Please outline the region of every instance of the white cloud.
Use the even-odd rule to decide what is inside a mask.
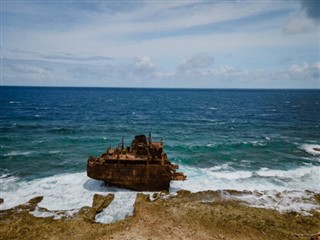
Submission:
[[[308,81],[312,79],[315,79],[318,83],[318,87],[320,87],[320,61],[318,61],[311,65],[306,62],[300,65],[296,64],[291,65],[289,68],[289,69],[288,73],[291,79],[298,80]]]
[[[289,71],[295,73],[299,74],[304,73],[308,68],[309,70],[309,64],[305,62],[301,65],[302,66],[295,64],[291,65],[289,69]]]
[[[210,66],[214,61],[213,57],[210,56],[204,53],[199,53],[201,54],[196,54],[196,55],[190,58],[187,58],[183,59],[183,60],[178,68],[181,71],[186,71],[201,68],[206,68]]]
[[[157,68],[149,55],[137,55],[130,64],[112,63],[105,65],[97,65],[73,63],[57,63],[42,61],[32,61],[3,59],[3,84],[8,85],[45,85],[68,86],[72,85],[85,86],[128,87],[176,87],[225,88],[232,88],[236,87],[249,88],[320,88],[319,82],[320,70],[320,60],[311,64],[307,62],[300,64],[293,64],[284,70],[268,70],[264,69],[250,70],[229,65],[215,66],[210,66],[207,64],[195,62],[191,67],[196,66],[196,68],[189,68],[189,71],[180,71],[181,65],[177,66],[175,71],[162,71]],[[206,66],[204,69],[200,66]]]
[[[233,66],[227,65],[209,69],[204,71],[198,71],[200,70],[184,72],[178,71],[169,76],[171,80],[180,79],[186,82],[191,82],[196,79],[192,87],[218,87],[229,88],[235,86],[243,88],[313,88],[320,89],[320,61],[317,62],[310,64],[306,62],[302,64],[293,64],[285,70],[266,70],[264,69],[250,70],[243,68],[238,68]]]
[[[293,2],[284,4],[280,2],[256,2],[252,1],[244,3],[238,2],[211,2],[190,2],[186,1],[179,7],[175,6],[171,6],[172,2],[149,3],[145,4],[144,8],[128,17],[119,15],[120,26],[115,25],[108,29],[108,31],[118,31],[118,33],[124,34],[142,32],[147,33],[145,32],[174,31],[212,24],[222,23],[226,21],[232,21],[250,17],[257,16],[266,12],[278,11],[286,9],[290,9],[297,8],[297,4]],[[144,15],[144,19],[143,23],[139,20]],[[126,21],[121,21],[120,19],[126,19]]]
[[[134,2],[132,6],[125,6],[110,2],[100,3],[89,8],[85,3],[57,3],[43,4],[31,3],[25,12],[25,2],[4,3],[2,11],[9,11],[15,18],[3,18],[3,57],[10,60],[12,64],[23,64],[15,71],[7,66],[3,68],[6,83],[14,79],[21,79],[32,82],[32,76],[38,79],[43,79],[44,84],[68,84],[75,80],[75,85],[116,86],[145,86],[150,83],[163,87],[167,86],[178,87],[182,86],[199,87],[242,87],[244,82],[250,87],[262,82],[261,87],[267,87],[286,79],[286,87],[296,87],[297,83],[290,84],[295,79],[309,76],[314,87],[317,75],[313,64],[307,66],[296,64],[285,70],[279,70],[287,67],[286,63],[278,64],[277,60],[286,57],[294,57],[295,61],[311,63],[318,59],[319,43],[319,28],[301,12],[299,2],[293,1],[287,2],[279,1],[265,2],[245,1],[200,2],[196,1],[150,2]],[[268,70],[253,70],[265,67]],[[148,53],[148,55],[137,55],[137,53]],[[213,56],[216,64],[212,65]],[[303,81],[297,80],[301,86]],[[22,71],[28,71],[24,76]]]
[[[85,15],[81,9],[81,14],[76,14],[71,3],[64,9],[60,7],[64,17],[69,16],[72,23],[65,26],[74,26],[68,30],[49,26],[41,31],[31,25],[33,27],[16,30],[12,27],[7,26],[4,20],[3,27],[4,36],[3,41],[7,49],[19,47],[23,50],[33,51],[43,55],[51,55],[59,52],[76,56],[98,56],[103,55],[114,58],[130,58],[138,52],[147,52],[153,56],[166,55],[170,57],[177,54],[182,58],[182,53],[193,54],[197,52],[201,52],[201,48],[211,52],[215,50],[221,51],[227,47],[238,49],[246,42],[253,47],[259,47],[265,44],[270,45],[281,42],[270,39],[274,32],[262,32],[257,29],[252,33],[240,33],[237,27],[230,35],[226,26],[226,33],[214,32],[204,34],[200,31],[195,34],[191,31],[186,35],[176,36],[174,33],[199,26],[209,29],[211,28],[208,24],[218,24],[228,21],[234,21],[256,16],[269,12],[295,8],[297,3],[265,2],[248,2],[244,3],[222,2],[188,2],[144,2],[141,7],[128,11],[119,12],[105,11],[88,11]],[[245,26],[256,25],[255,21],[249,21]],[[37,11],[45,11],[33,4]],[[132,34],[141,39],[136,41]],[[21,25],[17,18],[16,25]],[[287,45],[287,40],[280,39]],[[82,20],[83,15],[87,21]],[[268,19],[264,22],[273,21]],[[80,25],[74,24],[79,21]],[[23,1],[20,5],[24,6]],[[40,17],[40,23],[43,14]]]
[[[138,55],[136,56],[135,57],[133,63],[134,68],[140,70],[149,70],[154,68],[154,65],[151,60],[150,56],[146,55]]]
[[[306,33],[315,31],[316,32],[318,31],[319,33],[319,26],[313,21],[309,18],[308,18],[302,13],[296,13],[291,16],[286,24],[282,29],[284,33],[289,34],[293,34]]]
[[[244,76],[248,75],[248,70],[236,68],[231,66],[225,65],[227,66],[221,66],[220,68],[220,72],[224,74],[229,77],[233,76],[234,77]]]
[[[28,85],[28,84],[32,85],[36,84],[37,85],[43,85],[41,84],[47,85],[47,83],[55,79],[56,75],[55,71],[52,68],[44,66],[40,66],[36,64],[32,63],[20,62],[12,62],[14,61],[7,62],[7,60],[3,59],[2,63],[2,77],[1,81],[7,85],[16,85],[18,82],[21,85]]]
[[[132,76],[134,78],[154,78],[155,68],[150,56],[146,55],[138,55],[136,56],[135,56],[133,61],[132,68],[133,73]]]

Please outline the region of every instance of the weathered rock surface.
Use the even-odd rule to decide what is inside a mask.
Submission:
[[[31,199],[26,203],[18,206],[13,209],[21,209],[29,211],[34,211],[37,206],[37,204],[43,200],[43,196],[39,196],[35,197]]]
[[[109,194],[106,196],[101,195],[97,194],[94,194],[92,208],[94,208],[98,214],[99,213],[105,208],[108,207],[110,203],[114,200],[114,194]]]
[[[108,207],[111,202],[112,202],[114,198],[114,194],[109,194],[106,196],[95,194],[93,198],[93,200],[92,207],[87,207],[89,206],[82,207],[76,217],[76,219],[80,219],[89,222],[94,222],[96,214],[97,214],[103,211],[104,208]]]
[[[313,235],[312,234],[311,240],[320,240],[320,232],[317,233]]]
[[[154,239],[171,239],[175,240],[182,239],[200,240],[204,239],[219,240],[225,239],[232,240],[246,240],[250,239],[261,240],[319,240],[320,213],[315,211],[311,212],[312,216],[305,216],[294,213],[288,213],[282,214],[274,210],[249,207],[237,201],[221,198],[221,191],[207,191],[196,193],[181,192],[176,196],[159,197],[156,201],[150,201],[149,195],[137,194],[134,215],[116,223],[106,224],[92,223],[94,212],[101,210],[112,196],[106,196],[106,200],[99,196],[95,197],[92,206],[83,208],[83,217],[69,220],[54,220],[50,218],[37,218],[29,214],[29,210],[22,205],[14,209],[0,210],[0,239],[83,239],[87,240],[102,239]],[[35,203],[41,199],[32,199],[31,203]]]
[[[96,215],[96,211],[95,209],[91,207],[85,206],[80,209],[78,215],[77,213],[76,219],[84,220],[85,221],[90,222],[94,222],[95,217]]]

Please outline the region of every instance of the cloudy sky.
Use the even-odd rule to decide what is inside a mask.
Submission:
[[[1,0],[1,85],[58,86],[138,87],[217,88],[315,88],[320,89],[320,8],[319,1],[231,1],[97,1],[31,1]]]

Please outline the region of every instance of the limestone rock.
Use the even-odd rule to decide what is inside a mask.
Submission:
[[[81,208],[79,212],[76,217],[76,219],[84,220],[85,221],[90,222],[94,222],[96,214],[100,213],[101,212],[111,203],[114,198],[114,194],[109,194],[106,196],[95,194],[93,198],[93,200],[92,207],[86,206]]]
[[[19,208],[30,211],[34,211],[38,203],[42,201],[43,200],[43,196],[39,196],[35,197],[31,199],[26,203],[22,205],[17,206],[16,208]]]
[[[320,240],[320,232],[317,233],[311,236],[310,240]]]
[[[190,195],[192,193],[190,191],[186,190],[180,190],[178,191],[177,192],[178,196],[181,197],[185,197]]]
[[[93,202],[92,207],[93,208],[97,211],[95,212],[98,213],[102,212],[104,208],[108,207],[111,202],[112,202],[114,198],[114,194],[109,194],[106,196],[101,195],[97,194],[95,194],[93,198]]]
[[[138,193],[136,197],[135,205],[136,204],[144,203],[146,202],[150,202],[150,196],[148,194]]]
[[[96,215],[96,211],[95,209],[91,207],[85,206],[86,207],[82,207],[79,212],[77,217],[75,218],[79,219],[89,222],[94,222],[95,217]]]

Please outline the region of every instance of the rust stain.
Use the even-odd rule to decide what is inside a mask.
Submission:
[[[170,180],[186,180],[186,176],[181,172],[176,172],[179,166],[171,163],[168,159],[166,154],[163,149],[163,141],[156,142],[152,142],[151,133],[148,138],[144,135],[136,135],[130,146],[126,147],[124,145],[123,139],[117,148],[110,148],[99,157],[89,157],[87,163],[87,175],[91,178],[104,181],[106,185],[116,186],[139,191],[155,191],[168,190],[170,185]]]

